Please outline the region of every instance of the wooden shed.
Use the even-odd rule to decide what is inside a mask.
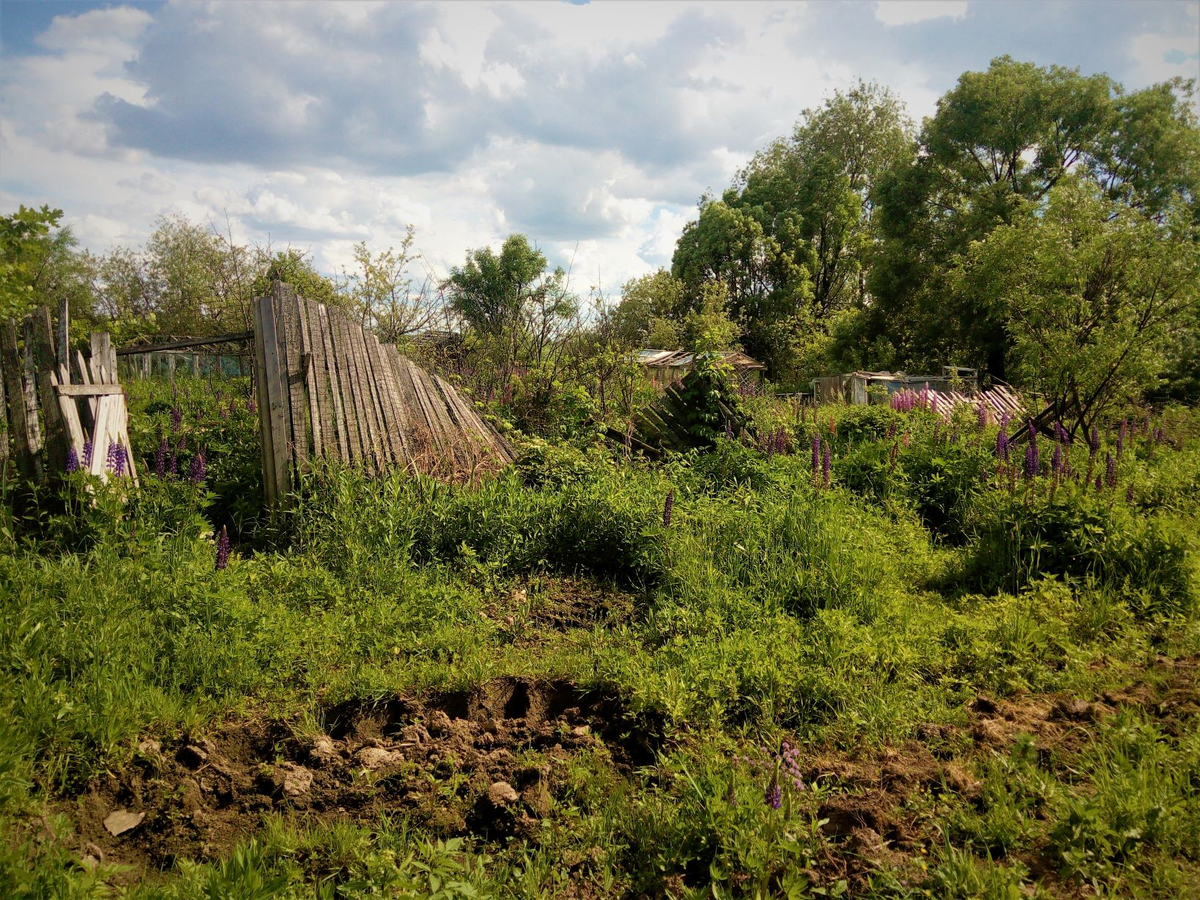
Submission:
[[[697,356],[708,356],[716,359],[732,368],[738,384],[744,386],[759,382],[766,366],[744,353],[736,350],[716,351],[704,354],[681,350],[641,349],[636,354],[637,360],[646,370],[651,380],[659,390],[664,390],[669,386],[678,382],[694,368]]]

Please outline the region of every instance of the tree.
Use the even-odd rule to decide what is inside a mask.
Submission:
[[[356,267],[352,272],[344,273],[350,303],[364,326],[373,328],[384,341],[392,343],[407,336],[427,329],[439,319],[442,312],[438,294],[432,290],[429,279],[425,279],[419,287],[415,287],[408,267],[421,257],[413,252],[414,230],[410,224],[399,248],[390,248],[373,254],[364,242],[356,243],[353,250]]]
[[[70,228],[61,224],[63,211],[44,205],[38,210],[21,205],[17,212],[0,218],[0,319],[21,318],[36,306],[45,304],[56,310],[59,302],[66,298],[77,313],[86,316],[91,312],[92,301],[91,280],[91,258],[75,251],[77,242]]]
[[[628,281],[622,288],[621,300],[613,311],[607,324],[611,338],[631,349],[654,346],[654,342],[650,339],[653,323],[657,320],[672,320],[679,316],[684,308],[684,284],[664,269],[660,269],[654,272]]]
[[[1051,189],[1044,210],[1031,207],[975,244],[951,280],[962,294],[977,297],[1004,326],[1012,345],[1014,365],[1024,384],[1046,396],[1059,417],[1075,428],[1088,429],[1116,403],[1135,400],[1157,384],[1179,331],[1195,322],[1200,303],[1200,236],[1189,207],[1180,201],[1162,209],[1162,220],[1115,200],[1092,181],[1068,176]]]
[[[795,348],[809,341],[813,329],[823,334],[834,313],[865,301],[864,264],[874,240],[871,192],[881,174],[911,153],[910,126],[899,101],[883,87],[861,82],[847,92],[837,92],[818,109],[805,110],[791,137],[779,140],[755,156],[719,200],[703,199],[699,218],[685,228],[676,249],[671,272],[683,282],[690,302],[699,303],[701,284],[718,280],[727,287],[731,315],[742,324],[747,351],[768,363],[777,376],[799,378]]]
[[[513,234],[505,240],[498,255],[486,247],[468,254],[464,267],[454,267],[443,285],[450,305],[491,348],[492,354],[504,373],[508,373],[521,356],[536,365],[542,364],[549,349],[564,336],[565,330],[578,314],[578,304],[569,292],[566,272],[559,267],[550,272],[545,256],[530,245],[525,235]]]
[[[1021,63],[1006,56],[994,59],[986,72],[966,72],[938,104],[937,113],[922,126],[918,154],[883,177],[875,193],[881,241],[867,282],[871,296],[864,337],[881,346],[879,364],[925,367],[951,361],[985,368],[994,378],[1006,378],[1010,343],[1004,320],[994,308],[954,292],[948,278],[974,242],[983,239],[996,227],[1015,223],[1030,204],[1043,204],[1054,187],[1072,171],[1107,188],[1111,200],[1152,210],[1185,187],[1191,193],[1200,157],[1187,147],[1195,147],[1194,119],[1185,102],[1191,87],[1181,82],[1128,96],[1105,75],[1083,76],[1078,70]]]

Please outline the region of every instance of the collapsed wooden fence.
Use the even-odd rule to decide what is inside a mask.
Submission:
[[[270,505],[277,505],[293,488],[295,476],[308,470],[315,459],[342,460],[376,475],[394,467],[461,481],[512,462],[513,454],[507,442],[479,417],[471,405],[446,380],[425,371],[339,312],[298,296],[289,285],[276,282],[271,294],[254,302],[255,386],[258,395],[265,497]]]
[[[120,475],[137,480],[136,467],[130,448],[125,397],[116,375],[116,357],[108,333],[92,333],[90,358],[69,349],[67,334],[67,309],[65,303],[60,312],[57,341],[47,307],[38,307],[18,325],[12,320],[0,326],[0,475],[6,470],[10,457],[20,478],[27,482],[53,486],[67,469],[73,454],[75,465],[106,481],[112,475],[110,450],[120,446]]]

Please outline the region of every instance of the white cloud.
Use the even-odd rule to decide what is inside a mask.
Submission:
[[[888,26],[907,25],[929,20],[946,17],[960,19],[966,15],[968,4],[967,0],[878,0],[875,12],[876,19]]]
[[[989,7],[961,3],[805,4],[778,2],[527,4],[249,3],[210,1],[147,10],[121,6],[56,17],[27,53],[9,53],[0,63],[0,207],[49,203],[63,207],[82,244],[94,250],[142,242],[159,215],[174,212],[224,228],[227,214],[235,239],[310,249],[317,265],[331,272],[351,262],[351,247],[363,239],[374,249],[398,245],[411,222],[423,265],[442,276],[472,248],[498,245],[511,231],[522,230],[557,264],[573,263],[576,287],[616,292],[624,281],[669,264],[676,240],[705,189],[719,194],[756,150],[792,129],[801,111],[862,76],[884,80],[906,100],[914,117],[928,114],[957,73],[928,48],[942,46],[948,29],[978,28]],[[1140,65],[1128,86],[1187,72],[1198,33],[1141,13],[1137,4],[1116,4],[1126,21],[1146,22],[1113,38],[1105,66]],[[1071,24],[1096,19],[1086,3],[1055,6],[1064,35]],[[1039,6],[987,21],[1029,22]],[[968,64],[984,68],[992,52],[987,44]]]

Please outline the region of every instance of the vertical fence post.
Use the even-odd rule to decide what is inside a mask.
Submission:
[[[68,446],[66,428],[51,377],[58,367],[49,310],[46,306],[35,309],[30,319],[26,337],[32,339],[32,351],[36,374],[37,389],[45,428],[44,462],[48,480],[52,485],[59,480],[66,467]]]

